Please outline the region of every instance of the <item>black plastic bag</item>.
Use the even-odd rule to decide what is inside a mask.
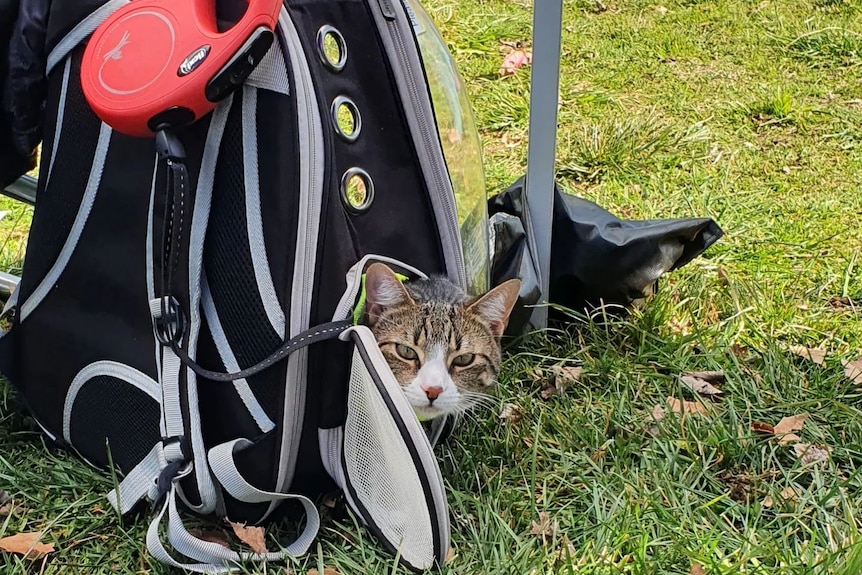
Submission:
[[[602,306],[619,306],[622,310],[637,304],[656,291],[659,277],[669,271],[680,268],[702,253],[723,235],[721,228],[710,218],[673,219],[631,221],[621,220],[593,202],[563,193],[556,184],[554,189],[549,302],[576,311],[587,311]],[[494,248],[492,263],[492,281],[496,284],[516,276],[523,281],[518,304],[510,319],[506,335],[519,335],[527,328],[533,305],[538,303],[542,292],[537,260],[531,246],[523,177],[504,192],[489,199],[489,212]],[[550,319],[561,319],[561,315],[551,312]]]

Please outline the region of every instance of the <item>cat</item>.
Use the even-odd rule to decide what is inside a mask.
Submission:
[[[374,263],[366,271],[366,299],[364,321],[374,335],[381,351],[418,418],[423,421],[433,419],[445,414],[460,415],[490,399],[486,392],[494,385],[501,362],[501,339],[520,290],[520,279],[506,281],[477,298],[471,298],[447,278],[441,276],[402,282],[386,264]]]

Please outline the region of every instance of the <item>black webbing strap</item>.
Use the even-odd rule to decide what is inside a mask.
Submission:
[[[348,320],[325,323],[311,328],[286,341],[263,360],[238,372],[230,373],[218,372],[206,369],[195,362],[180,345],[186,326],[180,303],[171,294],[174,288],[174,274],[183,253],[183,242],[187,242],[185,250],[187,254],[190,231],[192,204],[188,186],[188,175],[183,147],[174,134],[167,128],[156,133],[157,148],[160,158],[165,160],[168,168],[165,204],[165,217],[162,232],[162,262],[160,280],[161,317],[156,320],[155,331],[160,342],[170,347],[184,365],[201,377],[218,382],[230,382],[254,375],[285,359],[289,354],[310,344],[336,337],[354,324]]]
[[[336,337],[354,324],[350,320],[328,322],[311,328],[286,341],[271,354],[263,360],[252,366],[234,373],[215,372],[202,367],[189,357],[175,342],[171,342],[171,347],[183,364],[200,376],[207,379],[222,382],[229,382],[249,377],[256,374],[286,358],[290,354],[295,351],[311,344]]]

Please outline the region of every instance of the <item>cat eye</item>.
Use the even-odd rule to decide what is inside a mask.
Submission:
[[[395,349],[397,354],[403,359],[410,361],[413,361],[419,358],[418,357],[417,352],[412,348],[406,345],[402,344],[397,344]]]
[[[466,367],[470,365],[474,362],[475,358],[475,354],[471,353],[465,353],[455,357],[452,362],[452,364],[458,367]]]

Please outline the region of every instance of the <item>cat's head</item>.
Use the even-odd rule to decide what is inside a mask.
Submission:
[[[477,298],[471,299],[444,277],[402,283],[386,264],[374,263],[366,271],[366,293],[365,322],[372,331],[384,356],[418,416],[425,420],[449,413],[454,414],[463,413],[487,397],[486,393],[495,383],[501,360],[500,340],[520,291],[520,280],[514,279],[503,283]]]

